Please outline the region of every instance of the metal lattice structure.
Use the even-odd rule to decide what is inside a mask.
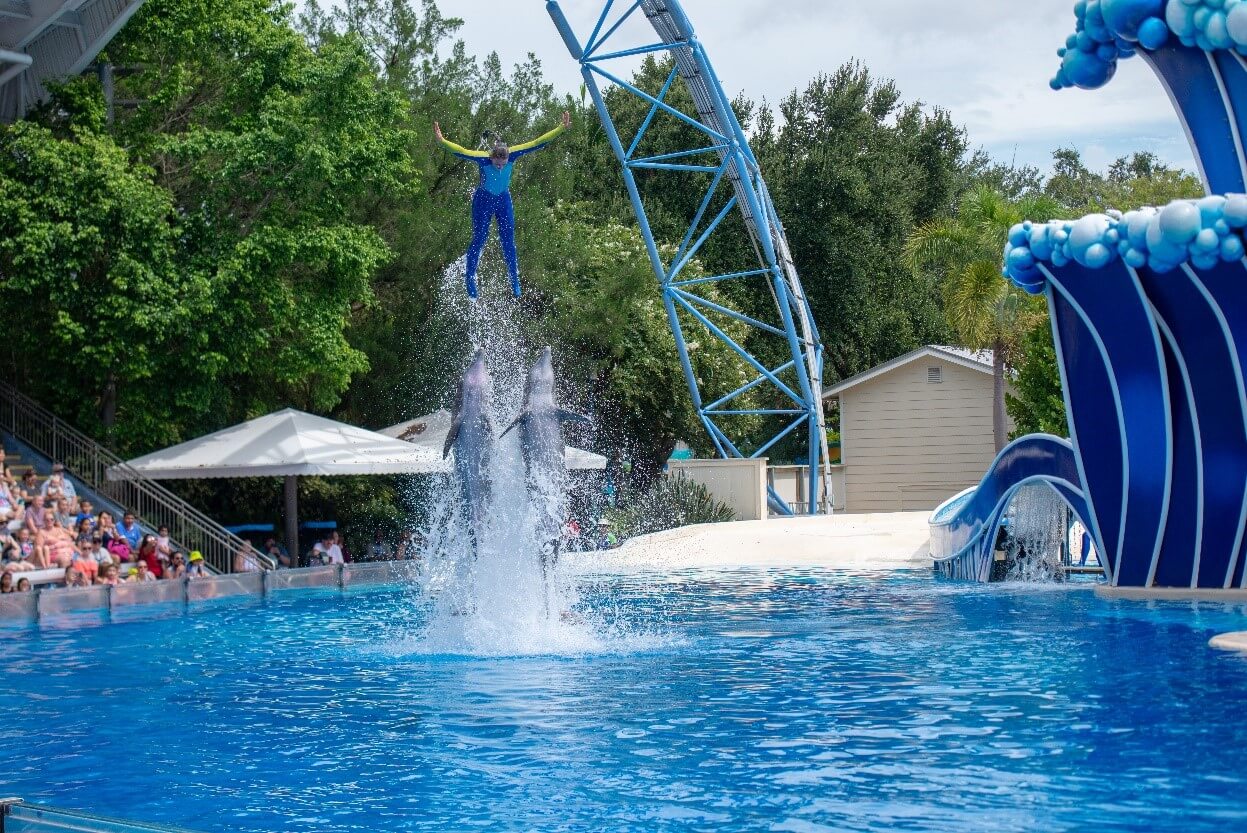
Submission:
[[[760,458],[792,433],[805,429],[809,437],[809,508],[812,514],[831,506],[826,429],[821,397],[823,349],[784,231],[747,138],[689,20],[676,0],[604,0],[595,26],[583,45],[556,0],[548,0],[546,7],[573,57],[580,63],[584,80],[618,160],[658,280],[679,356],[699,417],[721,457]],[[635,176],[637,172],[696,172],[708,178],[708,188],[675,254],[666,261],[653,233]],[[732,391],[706,391],[691,367],[686,331],[689,326],[703,328],[730,348],[757,376]],[[734,213],[738,212],[748,230],[756,259],[729,273],[686,279],[681,275],[709,239]],[[775,321],[767,322],[697,294],[703,285],[727,281],[764,282],[775,304]],[[651,54],[670,55],[674,65],[661,91],[652,95],[623,79],[611,66],[621,61]],[[693,127],[706,144],[685,148],[672,148],[656,155],[637,155],[642,142],[660,114]],[[603,96],[602,84],[611,84],[649,104],[649,112],[636,135],[625,142]],[[770,367],[741,339],[731,337],[711,316],[744,324],[755,334],[781,339],[786,361]],[[731,425],[734,417],[761,417],[777,422],[775,433],[749,449]],[[629,45],[620,34],[627,21],[642,14],[658,37],[653,41]],[[783,407],[751,408],[740,405],[742,396],[765,387]],[[668,95],[679,80],[691,95],[695,112],[684,112],[672,105]],[[771,506],[789,515],[793,511],[772,489]]]
[[[143,3],[143,0],[0,0],[0,121],[11,121],[24,115],[29,107],[47,95],[46,82],[62,80],[82,73]]]

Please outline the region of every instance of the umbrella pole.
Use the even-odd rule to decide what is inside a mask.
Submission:
[[[298,476],[291,475],[285,477],[284,486],[284,514],[286,547],[291,559],[291,567],[299,567],[300,559],[298,536]]]

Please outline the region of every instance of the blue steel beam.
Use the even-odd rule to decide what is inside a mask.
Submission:
[[[636,0],[620,13],[614,0],[604,0],[584,49],[556,0],[547,0],[546,6],[571,55],[581,63],[582,76],[622,170],[625,183],[655,275],[663,288],[663,303],[695,408],[718,453],[725,457],[760,457],[803,425],[807,427],[810,509],[815,512],[832,504],[825,472],[826,440],[821,395],[823,351],[779,221],[752,150],[705,53],[677,0]],[[670,251],[656,242],[635,175],[635,171],[712,174],[710,185],[669,263],[662,262]],[[685,326],[699,327],[726,346],[759,375],[728,393],[703,391],[692,365]],[[757,260],[725,274],[676,280],[733,212],[743,217]],[[760,278],[769,283],[763,297],[774,297],[780,325],[770,324],[738,309],[686,292],[682,288],[721,281]],[[615,60],[667,52],[675,64],[657,96],[640,89],[602,65]],[[658,115],[676,119],[710,138],[711,146],[665,148],[636,158]],[[636,136],[625,146],[600,85],[603,81],[649,105]],[[733,437],[714,417],[747,416],[774,419],[793,417],[763,438],[751,440],[743,451],[744,437]],[[611,43],[638,9],[643,12],[661,42]],[[754,338],[778,339],[789,359],[774,371],[753,355]],[[682,79],[695,102],[695,112],[687,113],[672,105],[669,94],[677,77]],[[760,403],[742,402],[727,410],[724,405],[756,390]],[[702,224],[718,196],[725,202],[704,229]],[[731,320],[731,326],[716,325],[699,307]],[[771,489],[770,499],[778,512],[792,513]],[[715,153],[718,165],[700,164],[697,157]],[[792,402],[792,407],[772,404],[776,397]],[[779,378],[788,373],[792,383]]]

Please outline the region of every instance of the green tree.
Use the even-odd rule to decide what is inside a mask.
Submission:
[[[813,81],[805,90],[791,94],[781,105],[782,124],[777,125],[765,112],[759,117],[754,143],[792,247],[827,353],[827,382],[854,374],[923,344],[946,340],[948,328],[940,309],[938,288],[930,273],[908,269],[897,256],[913,227],[947,214],[954,202],[966,147],[965,136],[944,111],[904,102],[894,82],[876,80],[862,65],[851,63]]]
[[[941,273],[945,310],[950,324],[962,343],[973,349],[993,350],[993,434],[997,452],[1007,443],[1006,398],[1006,369],[1015,365],[1022,336],[1046,316],[1040,299],[1030,297],[1001,277],[1001,256],[1009,228],[1025,218],[1043,222],[1060,212],[1060,205],[1041,195],[1012,202],[987,187],[979,187],[965,194],[955,216],[926,223],[916,228],[903,248],[906,261],[916,272],[934,267]]]
[[[1018,365],[1012,392],[1007,395],[1007,410],[1014,423],[1016,436],[1032,433],[1048,433],[1065,437],[1069,432],[1057,358],[1049,321],[1045,317],[1026,333],[1020,346],[1021,360]]]
[[[34,123],[18,123],[0,131],[0,302],[5,319],[14,323],[14,340],[6,352],[8,377],[67,417],[89,428],[112,428],[119,406],[128,416],[119,439],[125,444],[145,434],[156,444],[171,437],[161,420],[169,416],[168,402],[137,402],[133,391],[146,384],[177,384],[179,340],[210,307],[202,275],[178,267],[179,244],[183,231],[170,193],[153,183],[151,170],[135,165],[108,137],[84,133],[64,140]]]

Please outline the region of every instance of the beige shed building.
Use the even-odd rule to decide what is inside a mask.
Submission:
[[[953,494],[978,483],[995,457],[992,424],[993,368],[991,351],[974,352],[958,347],[925,346],[824,390],[824,400],[839,403],[842,459],[845,481],[845,505],[847,512],[883,512],[933,509]]]

